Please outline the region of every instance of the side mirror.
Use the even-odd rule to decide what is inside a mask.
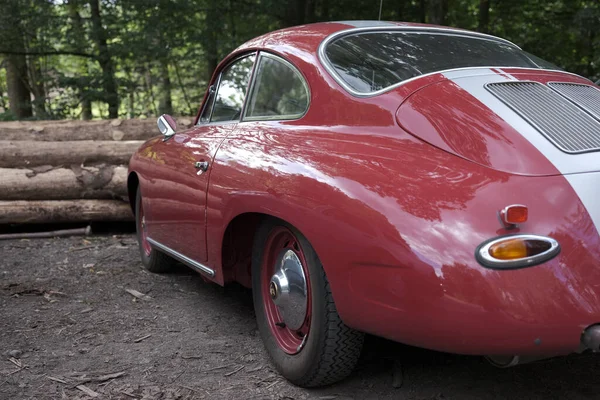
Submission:
[[[176,130],[176,122],[171,116],[167,114],[163,114],[158,118],[157,123],[159,131],[163,135],[165,140],[171,137],[175,134]]]

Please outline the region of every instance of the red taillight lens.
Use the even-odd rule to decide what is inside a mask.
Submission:
[[[511,225],[523,223],[527,221],[528,217],[528,210],[526,206],[522,205],[511,205],[504,208],[501,212],[501,216],[504,223]]]

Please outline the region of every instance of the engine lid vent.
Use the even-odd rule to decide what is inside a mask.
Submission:
[[[574,154],[596,151],[600,150],[600,123],[589,114],[547,86],[537,82],[512,81],[510,82],[489,83],[484,86],[493,94],[514,111],[526,120],[559,149],[564,152]],[[595,103],[586,101],[586,105]]]
[[[589,85],[563,82],[551,82],[547,84],[549,86],[600,120],[600,88],[594,87]]]

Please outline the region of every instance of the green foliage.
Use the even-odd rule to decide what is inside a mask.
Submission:
[[[163,112],[188,115],[195,114],[203,96],[209,79],[218,62],[233,49],[255,36],[283,27],[319,21],[360,19],[378,19],[380,0],[4,0],[0,10],[0,55],[22,50],[26,52],[30,91],[35,99],[33,112],[37,118],[107,118],[110,96],[118,96],[118,116],[123,117],[153,117]],[[509,39],[528,51],[565,69],[588,77],[594,80],[600,79],[600,36],[596,33],[600,22],[600,1],[594,0],[383,0],[382,19],[413,22],[440,22],[450,26],[483,31]],[[0,76],[0,108],[6,108],[6,77],[3,72]],[[113,66],[107,64],[98,35],[99,26],[106,40],[106,51]],[[94,25],[93,2],[99,3],[101,24]],[[106,93],[109,78],[117,84],[116,93]],[[5,111],[0,118],[11,118]]]

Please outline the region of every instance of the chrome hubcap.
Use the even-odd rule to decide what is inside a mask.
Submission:
[[[276,262],[275,272],[270,281],[269,288],[269,293],[279,312],[286,326],[291,330],[299,329],[303,324],[307,314],[307,288],[305,275],[302,266],[301,262],[295,252],[289,249],[285,249],[279,255]]]

